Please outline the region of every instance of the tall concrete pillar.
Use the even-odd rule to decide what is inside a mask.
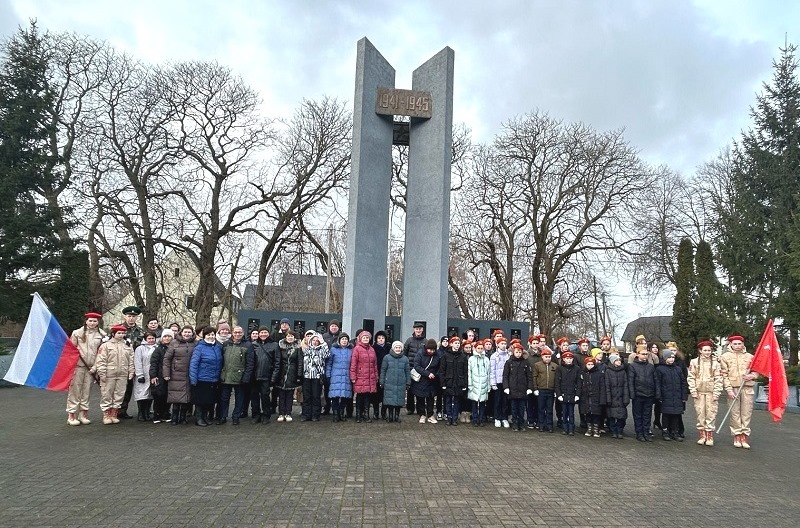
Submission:
[[[412,90],[431,92],[432,116],[428,119],[411,118],[410,126],[404,264],[403,305],[401,331],[403,336],[411,335],[413,323],[419,320],[426,322],[426,336],[436,339],[445,334],[447,326],[450,200],[454,59],[454,51],[448,46],[413,72]]]
[[[350,190],[348,213],[347,251],[343,306],[343,330],[351,333],[362,327],[365,319],[374,320],[374,331],[383,329],[385,325],[387,286],[387,262],[393,131],[392,115],[380,115],[376,113],[378,87],[395,87],[395,70],[377,50],[368,39],[363,38],[358,42],[354,106],[354,117]]]

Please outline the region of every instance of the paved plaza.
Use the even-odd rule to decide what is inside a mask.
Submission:
[[[772,424],[767,411],[755,411],[751,451],[732,448],[729,434],[720,435],[716,448],[693,445],[692,414],[686,416],[688,442],[639,443],[632,439],[590,438],[467,426],[421,425],[407,417],[402,423],[335,424],[325,417],[318,423],[286,423],[226,425],[206,427],[144,424],[131,420],[115,426],[101,424],[97,388],[93,387],[92,425],[75,427],[66,426],[65,394],[25,388],[0,389],[0,526],[99,526],[165,527],[170,526],[655,526],[682,527],[797,526],[797,503],[800,414],[787,414],[781,424]]]

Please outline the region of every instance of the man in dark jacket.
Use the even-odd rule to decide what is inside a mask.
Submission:
[[[239,425],[239,420],[243,409],[244,391],[249,388],[249,382],[252,375],[254,363],[254,355],[253,344],[244,340],[244,332],[242,326],[235,326],[232,333],[232,339],[225,342],[222,347],[223,364],[221,372],[221,382],[220,413],[217,419],[217,424],[222,424],[226,422],[230,401],[231,391],[234,395],[234,408],[232,416],[232,425]]]
[[[272,399],[271,389],[276,373],[275,365],[277,353],[277,344],[269,339],[269,329],[262,326],[259,330],[259,338],[252,344],[253,348],[254,362],[253,372],[257,385],[257,395],[253,395],[252,406],[253,411],[252,418],[254,423],[269,423],[275,405]]]
[[[628,372],[629,393],[632,399],[632,412],[634,419],[636,436],[637,440],[643,442],[652,440],[648,430],[650,423],[655,395],[655,366],[647,360],[649,353],[646,348],[638,351],[633,361],[629,363]]]
[[[408,357],[412,365],[418,352],[424,352],[426,340],[424,333],[424,325],[420,322],[415,322],[413,326],[413,333],[404,343],[403,353]],[[411,389],[408,389],[406,401],[407,414],[411,415],[415,413],[415,400]]]

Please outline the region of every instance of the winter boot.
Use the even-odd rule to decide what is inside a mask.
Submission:
[[[151,407],[153,402],[153,400],[147,399],[149,400],[144,400],[143,404],[145,421],[149,421],[148,422],[153,420],[153,415],[151,411]]]
[[[741,439],[741,435],[737,434],[735,435],[734,436],[734,444],[733,442],[734,447],[739,448],[743,447],[742,446]]]
[[[199,426],[204,427],[208,426],[208,423],[206,421],[206,412],[199,409],[198,408],[195,412],[195,425]]]
[[[699,445],[705,445],[707,441],[707,435],[705,431],[701,430],[702,431],[699,431],[700,438],[695,442]]]
[[[740,437],[741,447],[745,449],[750,449],[751,447],[749,443],[749,439],[748,435],[744,434],[743,433]]]
[[[141,422],[145,421],[144,410],[143,401],[139,400],[140,401],[136,401],[137,407],[137,421]]]
[[[186,406],[182,406],[180,411],[179,418],[179,423],[182,424],[187,424],[187,419],[188,409]]]
[[[672,440],[671,436],[668,431],[669,430],[663,429],[662,430],[662,439],[665,441],[670,441]]]
[[[381,417],[379,411],[378,406],[374,406],[373,409],[373,417],[372,419],[376,421],[381,419]]]
[[[77,426],[81,425],[82,422],[76,417],[76,413],[73,412],[69,412],[71,413],[68,413],[68,422],[67,420],[68,425],[73,426]]]
[[[707,446],[713,446],[714,444],[713,432],[709,431],[705,432],[705,439],[706,437],[705,444]]]
[[[80,424],[86,425],[91,424],[91,421],[88,416],[88,410],[82,410],[78,416],[78,420],[82,423]]]
[[[104,424],[108,425],[113,423],[111,416],[111,412],[110,409],[103,411],[103,424]]]
[[[590,423],[587,427],[586,432],[583,434],[587,437],[589,437],[593,436],[593,425],[591,424]]]
[[[386,408],[388,407],[382,404],[380,412],[381,418],[385,420],[389,420],[388,416],[389,418],[390,413],[387,411],[391,410]]]
[[[120,409],[115,408],[111,408],[111,417],[112,423],[116,424],[120,423],[120,420],[118,416],[120,412]]]
[[[601,430],[599,425],[595,424],[593,427],[593,432],[592,436],[595,438],[600,438],[600,436]]]

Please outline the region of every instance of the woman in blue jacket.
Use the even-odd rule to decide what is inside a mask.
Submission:
[[[192,390],[192,399],[196,407],[195,422],[197,426],[207,426],[215,404],[218,398],[219,381],[222,364],[222,352],[221,345],[217,342],[214,328],[206,326],[203,330],[203,339],[197,343],[191,357],[189,373]]]
[[[330,379],[329,386],[329,391],[327,396],[331,401],[331,410],[334,422],[345,421],[345,409],[347,401],[352,399],[352,386],[349,375],[352,350],[349,346],[349,336],[345,333],[341,333],[338,339],[338,342],[333,345],[330,351],[330,355],[326,364],[326,377]]]

